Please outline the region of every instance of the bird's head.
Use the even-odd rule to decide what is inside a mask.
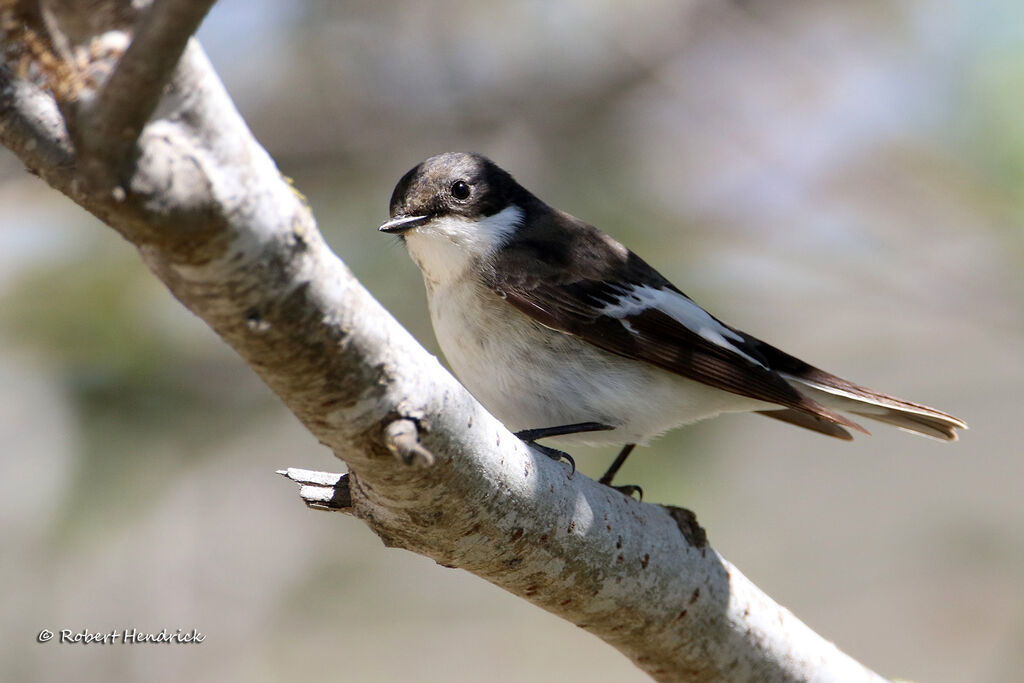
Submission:
[[[396,185],[390,201],[390,219],[379,227],[380,231],[401,236],[415,261],[428,281],[439,281],[461,274],[466,268],[483,260],[506,244],[522,225],[526,209],[534,198],[505,171],[482,155],[471,153],[446,153],[429,158],[406,173]]]

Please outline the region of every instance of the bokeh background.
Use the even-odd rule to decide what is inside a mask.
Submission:
[[[924,681],[1016,681],[1024,678],[1024,318],[1024,10],[1016,0],[743,1],[561,2],[292,2],[223,0],[199,34],[241,111],[283,170],[309,198],[328,241],[376,296],[435,353],[419,274],[395,240],[377,233],[394,182],[421,158],[449,149],[486,152],[544,199],[613,233],[719,316],[828,370],[964,417],[973,427],[958,444],[942,445],[879,426],[874,436],[846,444],[753,416],[730,416],[674,432],[633,457],[620,480],[643,485],[647,499],[695,509],[714,546],[768,593],[850,654],[884,674]],[[227,347],[162,289],[126,242],[23,170],[14,157],[0,149],[0,680],[645,681],[623,656],[581,631],[472,576],[383,545],[355,519],[308,511],[275,469],[286,466],[342,470]],[[70,646],[34,642],[42,629],[197,629],[208,636],[202,645]],[[578,451],[576,461],[592,477],[603,471],[615,450]]]

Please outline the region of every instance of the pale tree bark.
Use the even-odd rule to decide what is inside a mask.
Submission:
[[[422,554],[445,566],[463,568],[595,634],[658,680],[882,681],[771,600],[709,546],[691,512],[638,502],[600,485],[522,444],[485,410],[367,292],[325,244],[304,201],[249,132],[192,35],[213,0],[163,0],[138,11],[128,2],[35,2],[0,0],[5,62],[0,73],[0,139],[35,174],[107,223],[137,247],[144,262],[178,299],[232,346],[316,437],[348,465],[347,476],[286,469],[310,506],[347,512],[364,521],[386,544]]]

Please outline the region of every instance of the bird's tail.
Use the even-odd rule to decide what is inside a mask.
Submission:
[[[781,375],[797,390],[829,409],[887,423],[907,431],[944,441],[953,441],[957,439],[956,429],[968,429],[967,424],[958,418],[933,408],[872,390],[819,369],[757,339],[757,348],[768,361],[770,367]],[[811,419],[791,409],[779,411],[766,411],[762,414],[840,438],[850,439],[849,433],[837,425],[818,419]]]
[[[786,379],[800,391],[829,408],[889,424],[901,429],[943,441],[955,441],[958,437],[955,429],[967,429],[967,424],[958,418],[930,407],[871,390],[818,370],[812,377],[786,375]]]

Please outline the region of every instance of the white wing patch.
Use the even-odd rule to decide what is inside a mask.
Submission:
[[[670,290],[656,288],[646,285],[634,286],[623,287],[618,301],[606,305],[599,311],[604,315],[620,319],[641,314],[644,310],[655,309],[669,316],[706,340],[730,351],[763,368],[768,369],[764,364],[751,356],[732,342],[743,342],[742,337],[720,323],[694,302],[684,296]],[[628,322],[622,321],[629,330]]]

